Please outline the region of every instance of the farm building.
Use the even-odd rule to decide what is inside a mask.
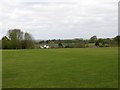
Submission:
[[[47,45],[42,45],[44,46],[40,45],[39,48],[43,49],[47,49],[51,47]]]

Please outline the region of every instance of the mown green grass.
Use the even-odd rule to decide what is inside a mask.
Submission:
[[[0,89],[2,89],[2,50],[0,50]]]
[[[118,86],[118,55],[117,48],[82,48],[77,49],[78,48],[74,49],[46,49],[26,50],[3,50],[3,88],[30,88],[117,88]]]

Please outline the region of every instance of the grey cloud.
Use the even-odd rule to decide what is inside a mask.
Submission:
[[[0,7],[4,9],[1,14],[0,16],[0,20],[3,25],[2,26],[2,34],[5,34],[6,31],[12,28],[20,28],[24,31],[26,31],[30,33],[37,39],[41,39],[58,38],[72,38],[79,37],[88,38],[93,35],[98,35],[98,37],[112,37],[116,35],[117,35],[117,0],[113,2],[113,0],[95,0],[95,2],[93,2],[94,0],[47,0],[32,0],[30,1],[26,0],[22,1],[18,0],[18,2],[12,3],[8,2],[8,0],[6,0],[3,2],[7,4],[3,5],[0,6]],[[0,37],[2,37],[2,36],[0,33]]]

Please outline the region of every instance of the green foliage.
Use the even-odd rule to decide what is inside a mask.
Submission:
[[[76,48],[85,48],[85,43],[83,42],[78,42],[80,43],[75,43],[74,46]]]
[[[0,40],[0,49],[2,49],[2,40]]]
[[[97,40],[97,36],[92,36],[89,41],[89,43],[95,43]]]
[[[58,46],[59,48],[63,48],[63,47],[62,43],[59,43]]]
[[[2,48],[4,49],[8,49],[9,47],[9,43],[10,41],[5,35],[2,39]]]
[[[119,35],[115,37],[114,40],[118,45],[120,48],[120,35]]]
[[[3,49],[29,49],[34,48],[34,43],[32,39],[32,37],[29,33],[25,33],[25,35],[23,35],[24,33],[19,29],[12,29],[8,31],[8,37],[6,36],[2,38],[3,45],[2,43]]]
[[[99,46],[99,42],[97,40],[95,43],[95,46]]]
[[[8,36],[10,40],[23,40],[23,32],[19,29],[10,29],[8,32]]]
[[[36,39],[36,43],[33,39],[31,34],[30,36],[30,34],[26,32],[27,33],[22,32],[20,29],[10,29],[7,34],[7,36],[3,37],[2,42],[3,42],[2,46],[3,44],[3,49],[26,49],[39,48],[40,45],[49,45],[51,49],[52,48],[77,48],[92,47],[96,46],[105,47],[117,47],[119,45],[120,47],[120,37],[119,35],[113,38],[98,38],[97,40],[97,36],[93,36],[89,39],[85,40],[82,38],[71,39],[65,40],[59,39],[47,40],[37,41]],[[100,46],[99,44],[100,42]]]
[[[26,31],[24,38],[25,38],[23,42],[25,43],[23,43],[24,45],[23,44],[24,48],[30,49],[34,48],[34,43],[32,39],[32,36],[28,33]]]
[[[119,43],[120,43],[120,35],[119,35],[115,37],[114,40]]]
[[[99,46],[100,47],[104,47],[104,45],[100,43]]]
[[[70,48],[70,46],[68,45],[66,45],[65,48]]]
[[[105,38],[103,39],[101,38],[97,40],[100,44],[103,44],[99,46],[102,47],[117,47],[118,45],[118,41],[119,39],[117,35],[115,38]]]

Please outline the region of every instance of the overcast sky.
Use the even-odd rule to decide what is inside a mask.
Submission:
[[[56,38],[54,39],[62,38],[60,39],[81,38],[89,38],[94,35],[97,35],[97,37],[113,37],[117,35],[118,35],[118,1],[120,0],[0,0],[0,29],[1,33],[0,34],[0,38],[5,35],[9,29],[17,28],[20,29],[25,32],[29,32],[36,39],[51,39]]]

